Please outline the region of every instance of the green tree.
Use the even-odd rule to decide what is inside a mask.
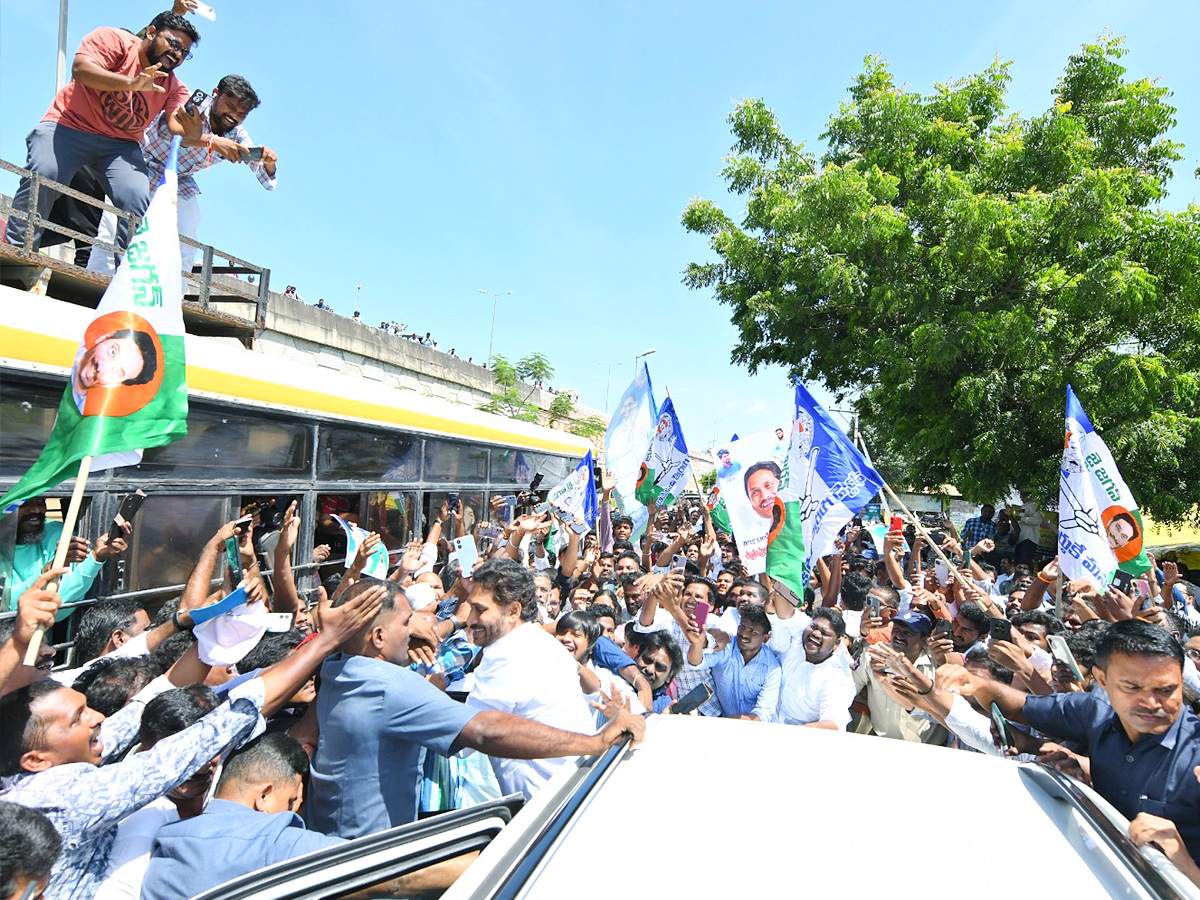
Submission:
[[[482,411],[532,423],[541,422],[541,408],[527,402],[533,391],[523,396],[519,383],[519,371],[526,360],[522,360],[515,366],[509,362],[502,355],[498,354],[492,358],[492,375],[495,382],[501,389],[493,393],[491,399],[476,407]]]
[[[997,61],[980,73],[941,85],[926,96],[897,85],[885,61],[871,56],[821,136],[828,148],[819,160],[787,136],[763,100],[742,101],[729,117],[735,141],[723,173],[731,191],[746,198],[739,224],[711,201],[695,200],[682,216],[686,229],[708,236],[717,259],[688,266],[683,281],[694,289],[712,289],[741,333],[732,358],[751,367],[780,362],[799,378],[823,382],[840,397],[854,395],[867,434],[888,436],[876,454],[905,469],[897,477],[919,487],[953,483],[972,501],[999,500],[1014,486],[1045,502],[1056,502],[1066,383],[1072,383],[1143,507],[1162,519],[1179,519],[1200,500],[1200,454],[1188,452],[1200,437],[1200,206],[1172,212],[1161,205],[1181,147],[1167,138],[1175,114],[1167,88],[1147,79],[1126,79],[1123,40],[1105,35],[1070,57],[1047,111],[1027,118],[1011,113],[1005,105],[1010,63]]]
[[[716,470],[710,470],[701,475],[699,479],[701,488],[705,493],[709,492],[715,487],[716,481]]]

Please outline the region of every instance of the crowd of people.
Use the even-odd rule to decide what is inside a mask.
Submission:
[[[363,575],[383,537],[369,533],[345,567],[317,545],[312,561],[293,558],[301,526],[295,507],[226,524],[207,543],[181,596],[154,610],[126,598],[105,599],[83,609],[69,668],[45,650],[34,667],[20,663],[39,626],[53,625],[64,597],[45,588],[57,576],[65,588],[125,550],[125,538],[74,539],[75,565],[44,572],[59,533],[37,498],[18,510],[22,587],[15,617],[0,622],[0,832],[7,898],[32,879],[52,898],[182,898],[269,864],[436,813],[515,793],[530,797],[563,768],[626,737],[641,740],[644,716],[686,708],[695,714],[842,731],[1052,764],[1089,783],[1131,821],[1130,838],[1155,845],[1200,885],[1200,792],[1195,704],[1200,697],[1200,616],[1186,566],[1164,560],[1139,588],[1098,590],[1083,582],[1061,584],[1054,557],[1023,564],[997,543],[989,507],[957,532],[948,518],[939,530],[888,531],[880,545],[857,519],[844,529],[835,553],[819,561],[801,603],[764,576],[748,577],[731,536],[718,532],[698,500],[650,512],[642,535],[601,491],[597,528],[582,535],[549,513],[510,507],[498,496],[472,526],[460,501],[442,505],[425,535],[390,551],[386,578]],[[224,551],[231,538],[239,550],[245,605],[212,620],[203,611],[238,588]],[[60,837],[58,859],[22,836]],[[468,536],[478,558],[460,558],[453,539]],[[268,611],[286,618],[288,628],[268,628]],[[439,873],[448,882],[471,860]]]

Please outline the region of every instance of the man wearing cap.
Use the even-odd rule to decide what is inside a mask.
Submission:
[[[946,743],[948,735],[943,726],[936,722],[908,711],[889,697],[872,672],[867,654],[869,650],[864,647],[853,676],[856,690],[866,689],[871,722],[871,733],[883,737],[941,745]],[[926,650],[926,640],[933,628],[933,621],[925,613],[909,610],[895,616],[892,621],[891,647],[904,655],[921,672],[932,679],[937,667]]]

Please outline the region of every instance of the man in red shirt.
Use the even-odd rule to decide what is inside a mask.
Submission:
[[[189,90],[172,72],[191,55],[191,47],[201,39],[193,26],[178,13],[164,12],[155,17],[141,38],[124,30],[100,27],[85,37],[74,58],[71,81],[58,92],[44,117],[27,138],[27,167],[41,176],[68,184],[80,168],[89,164],[99,173],[115,206],[139,216],[146,211],[150,196],[147,167],[140,148],[145,127],[163,110],[171,114],[188,100]],[[24,244],[30,191],[29,179],[22,180],[14,200],[14,211],[8,221],[5,238],[9,244]],[[59,194],[44,189],[39,191],[36,213],[44,219]],[[117,230],[117,244],[123,248],[128,242],[128,224],[122,219]],[[34,228],[33,248],[40,244],[42,226]]]

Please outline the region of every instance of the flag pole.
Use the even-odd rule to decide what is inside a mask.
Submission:
[[[54,569],[61,568],[64,564],[76,524],[91,465],[92,457],[86,456],[81,459],[76,481],[52,565]],[[39,626],[30,639],[23,662],[27,666],[35,666],[43,640],[45,628]],[[56,592],[58,588],[58,581],[54,580],[47,585],[47,590]]]
[[[914,526],[941,561],[946,564],[950,572],[959,582],[964,589],[968,588],[969,584],[958,568],[954,566],[944,552],[932,539],[929,532],[911,512],[885,480],[882,484],[884,490],[892,497],[896,505],[912,522]]]
[[[855,438],[868,464],[874,469],[875,467],[873,461],[859,430],[857,424],[857,415],[856,413],[855,424]],[[887,498],[881,494],[881,512],[884,522],[888,522],[891,516],[891,513],[887,502]]]

